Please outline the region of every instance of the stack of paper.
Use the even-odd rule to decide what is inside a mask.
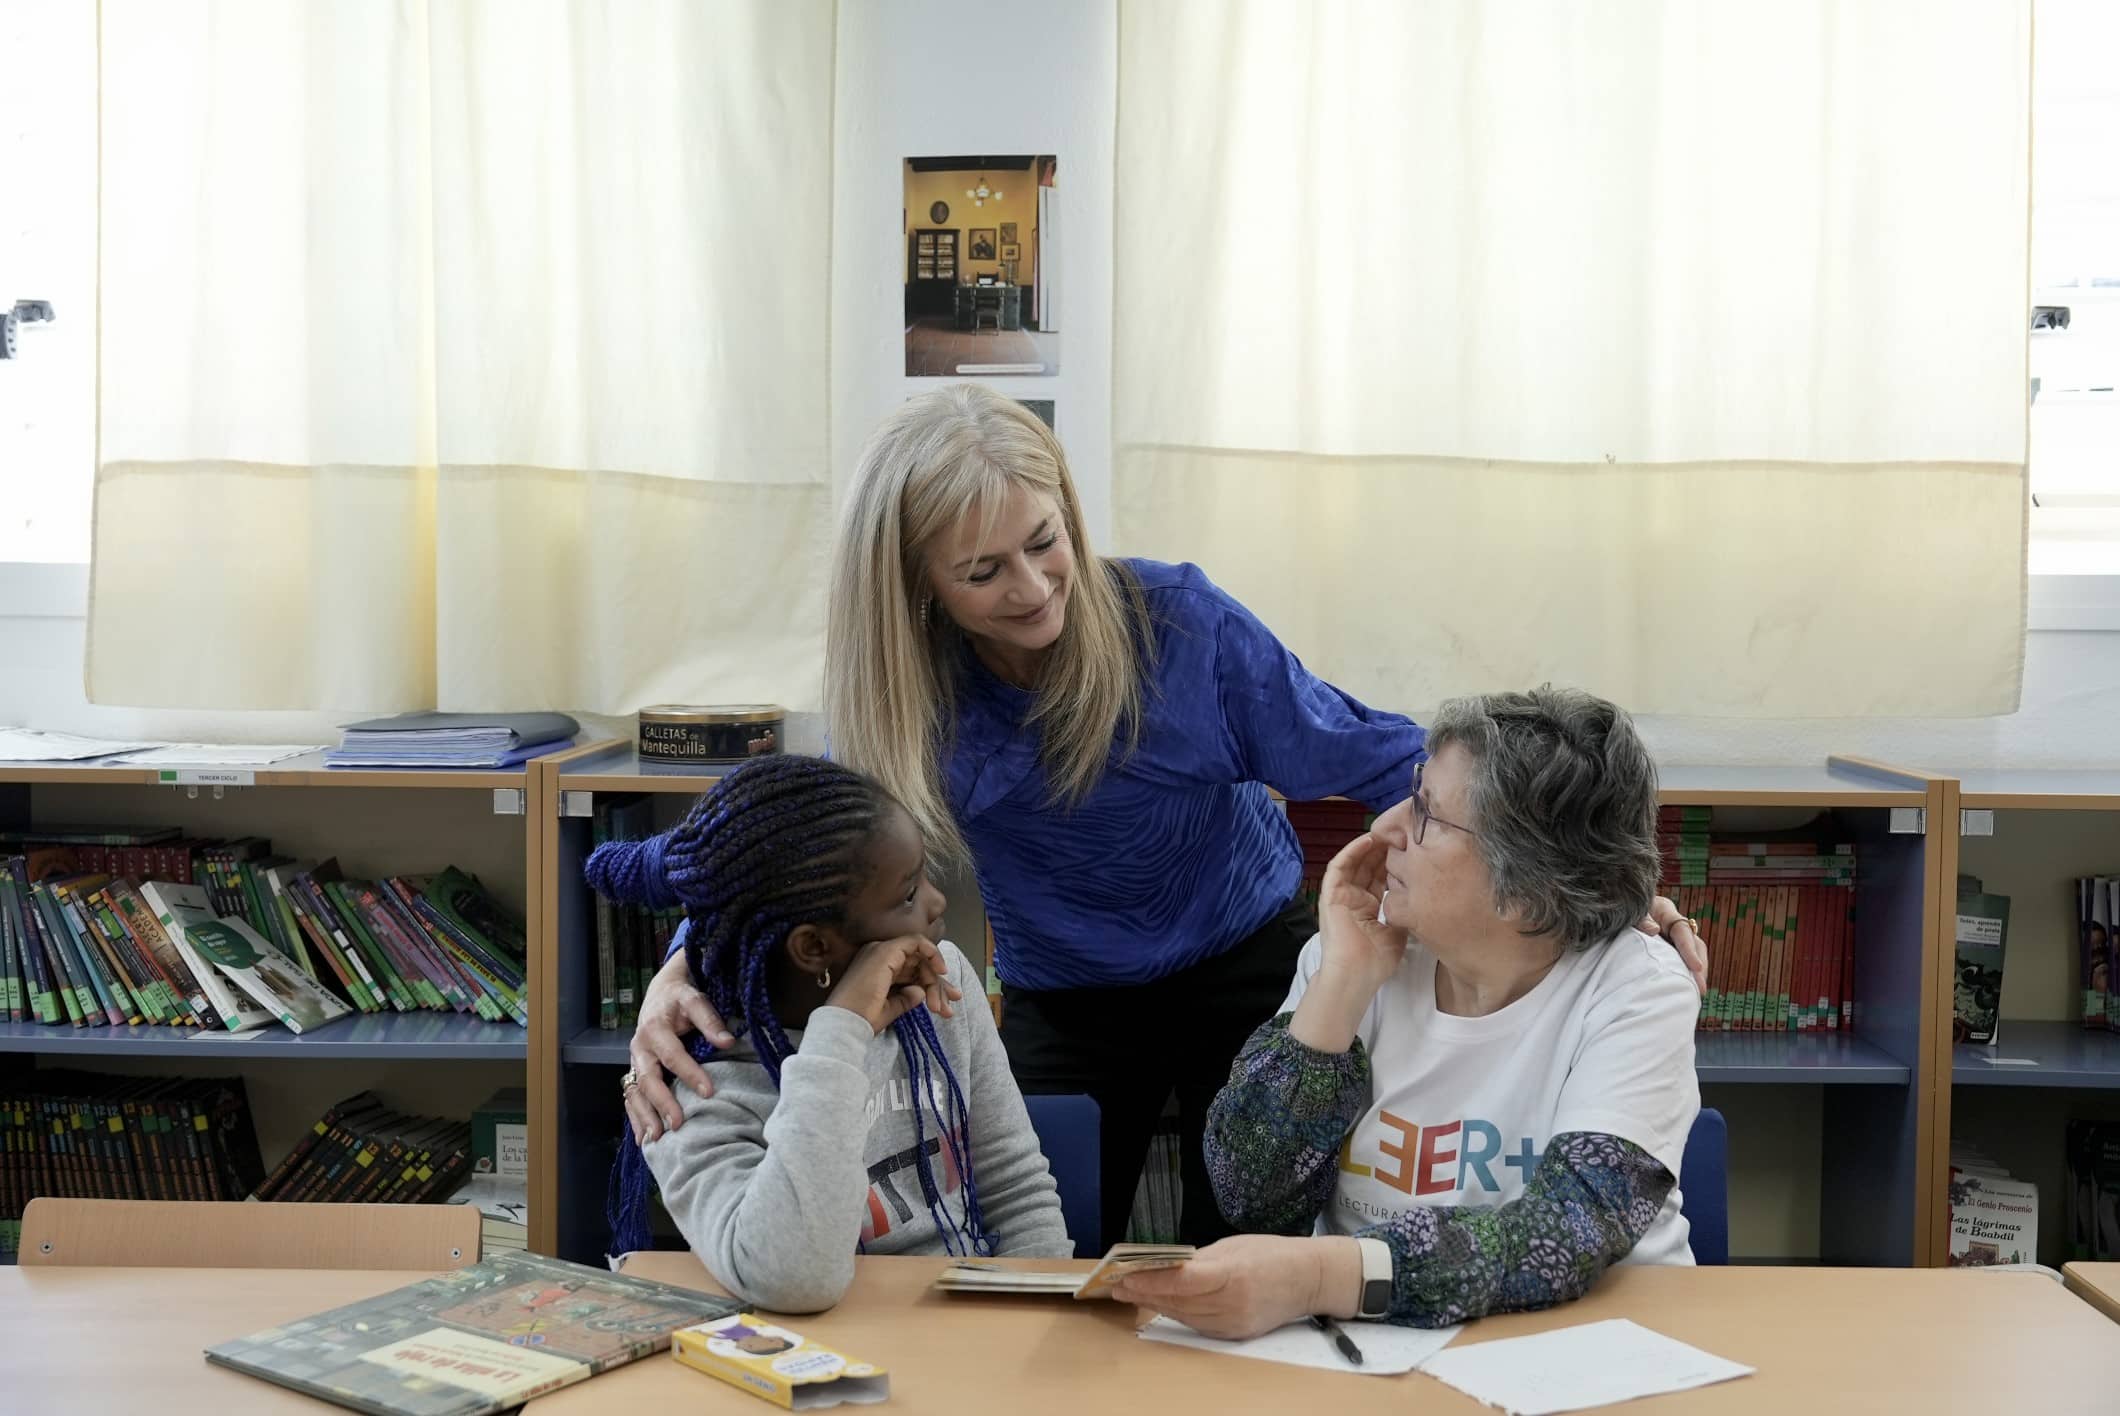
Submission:
[[[527,1180],[520,1178],[506,1178],[492,1174],[479,1174],[471,1177],[447,1202],[452,1204],[477,1206],[481,1214],[482,1257],[509,1250],[527,1249]]]
[[[502,714],[490,715],[425,712],[404,714],[347,725],[340,747],[327,754],[328,767],[417,767],[474,769],[511,767],[569,744],[580,729],[575,719],[558,713]]]
[[[152,747],[151,743],[129,740],[102,740],[61,733],[0,726],[0,762],[36,762],[87,761]]]
[[[106,740],[40,730],[0,727],[0,762],[96,762],[100,765],[234,767],[261,766],[318,750],[313,746],[240,744],[154,743],[132,740]]]

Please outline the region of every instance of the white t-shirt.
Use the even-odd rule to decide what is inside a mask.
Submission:
[[[1688,971],[1670,945],[1629,928],[1604,947],[1566,954],[1526,996],[1483,1018],[1447,1015],[1436,1008],[1434,955],[1415,944],[1366,1012],[1358,1032],[1371,1057],[1373,1100],[1343,1145],[1335,1193],[1319,1223],[1319,1232],[1350,1234],[1418,1205],[1496,1206],[1518,1198],[1550,1137],[1591,1131],[1621,1137],[1650,1154],[1675,1177],[1700,1102],[1693,1054],[1698,995]],[[1678,1188],[1625,1262],[1692,1264]],[[1303,950],[1284,1012],[1292,1012],[1321,965],[1321,940],[1315,936]]]

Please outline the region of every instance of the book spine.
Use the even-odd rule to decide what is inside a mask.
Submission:
[[[397,1011],[412,1011],[418,1006],[383,948],[367,933],[347,882],[329,882],[322,887],[327,901],[343,926],[344,934],[366,957],[372,975],[382,986],[384,994]]]
[[[371,1013],[379,1010],[379,1004],[359,972],[340,952],[326,925],[315,919],[314,906],[305,878],[297,877],[285,883],[285,898],[298,926],[308,938],[313,950],[323,959],[328,969],[338,979],[344,999],[360,1012]]]
[[[324,894],[324,883],[306,874],[291,883],[314,925],[328,940],[337,957],[342,960],[350,978],[358,978],[369,1003],[369,1011],[384,1011],[386,999],[368,965],[349,939]]]
[[[412,891],[410,902],[418,919],[438,945],[447,951],[457,964],[475,978],[505,1016],[522,1026],[528,1026],[527,1005],[519,985],[513,985],[491,973],[481,958],[462,946],[459,936],[442,927],[440,913],[432,909],[424,895]]]
[[[70,887],[55,888],[54,898],[79,947],[102,979],[109,1002],[119,1013],[111,1020],[115,1026],[138,1025],[147,1018],[147,1011],[137,996],[136,985],[109,941],[102,936]]]
[[[513,1016],[502,1003],[498,984],[477,970],[448,937],[418,910],[419,891],[406,879],[394,876],[386,882],[391,899],[405,928],[425,940],[433,953],[461,979],[475,1014],[489,1021],[509,1021]]]
[[[595,929],[597,946],[598,1022],[599,1029],[614,1030],[619,1027],[620,1007],[617,972],[615,919],[617,906],[603,895],[592,892],[595,914]],[[599,804],[595,809],[592,834],[592,849],[608,842],[611,837],[609,805]]]
[[[99,923],[84,902],[83,886],[99,882],[84,880],[51,883],[51,896],[78,948],[91,963],[104,984],[110,1000],[119,1010],[126,1024],[139,1024],[148,1017],[147,1009],[138,995],[139,987],[111,940],[101,932]]]
[[[153,1024],[168,1024],[173,1018],[160,975],[140,953],[120,920],[106,905],[106,884],[93,890],[75,892],[75,900],[87,928],[105,945],[112,960],[126,974],[137,1009]]]
[[[23,1004],[26,998],[23,982],[20,947],[16,939],[16,926],[8,895],[9,884],[5,876],[0,874],[0,1005],[11,1022],[23,1022]]]
[[[199,981],[194,976],[186,959],[134,885],[128,881],[112,886],[113,899],[127,926],[165,970],[178,992],[193,1024],[215,1030],[224,1029],[224,1023]]]
[[[108,1019],[84,958],[77,953],[71,936],[53,905],[46,887],[37,883],[30,888],[31,900],[49,950],[57,956],[72,986],[72,1003],[75,1016],[85,1026],[107,1025]]]
[[[173,1024],[187,1024],[193,1021],[186,990],[178,978],[171,973],[166,960],[133,926],[134,922],[120,906],[120,892],[124,887],[123,880],[114,880],[95,896],[93,902],[107,932],[115,942],[122,941],[129,954],[153,981],[151,987],[167,1021]]]
[[[460,964],[456,956],[431,934],[407,902],[408,885],[399,878],[387,878],[378,882],[377,892],[380,906],[393,928],[422,958],[458,1011],[471,1011],[485,1018],[496,1013],[478,982]]]
[[[360,884],[348,892],[369,933],[392,959],[410,991],[420,1005],[432,1011],[453,1011],[454,1001],[446,973],[436,970],[420,946],[397,929],[395,921],[383,905],[381,892],[375,884]]]
[[[523,980],[520,973],[499,957],[497,950],[474,931],[468,929],[446,909],[440,906],[431,894],[419,894],[417,907],[422,916],[453,941],[459,951],[475,961],[483,972],[506,983],[512,988],[521,988]]]
[[[61,993],[64,983],[52,971],[40,933],[31,914],[26,885],[26,875],[21,858],[0,861],[0,907],[10,910],[23,953],[30,1016],[39,1023],[55,1024],[66,1019],[66,1012]]]

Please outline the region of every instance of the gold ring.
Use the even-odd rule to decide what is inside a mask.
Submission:
[[[620,1078],[622,1096],[626,1095],[639,1084],[639,1079],[636,1073],[629,1069]]]
[[[1698,935],[1699,931],[1698,921],[1691,917],[1682,917],[1678,922],[1685,925]]]

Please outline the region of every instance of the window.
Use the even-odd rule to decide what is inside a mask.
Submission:
[[[2035,575],[2120,574],[2120,62],[2120,8],[2105,0],[2038,0],[2034,32],[2031,272],[2034,329],[2030,333],[2029,368],[2035,386],[2030,416],[2030,479],[2033,499],[2030,568]]]
[[[6,199],[0,202],[0,307],[11,311],[21,301],[48,301],[56,318],[20,328],[16,358],[0,360],[0,562],[84,562],[88,559],[95,448],[96,79],[96,6],[72,4],[0,4],[0,53],[7,71],[5,100],[0,103],[0,169],[6,172]]]

